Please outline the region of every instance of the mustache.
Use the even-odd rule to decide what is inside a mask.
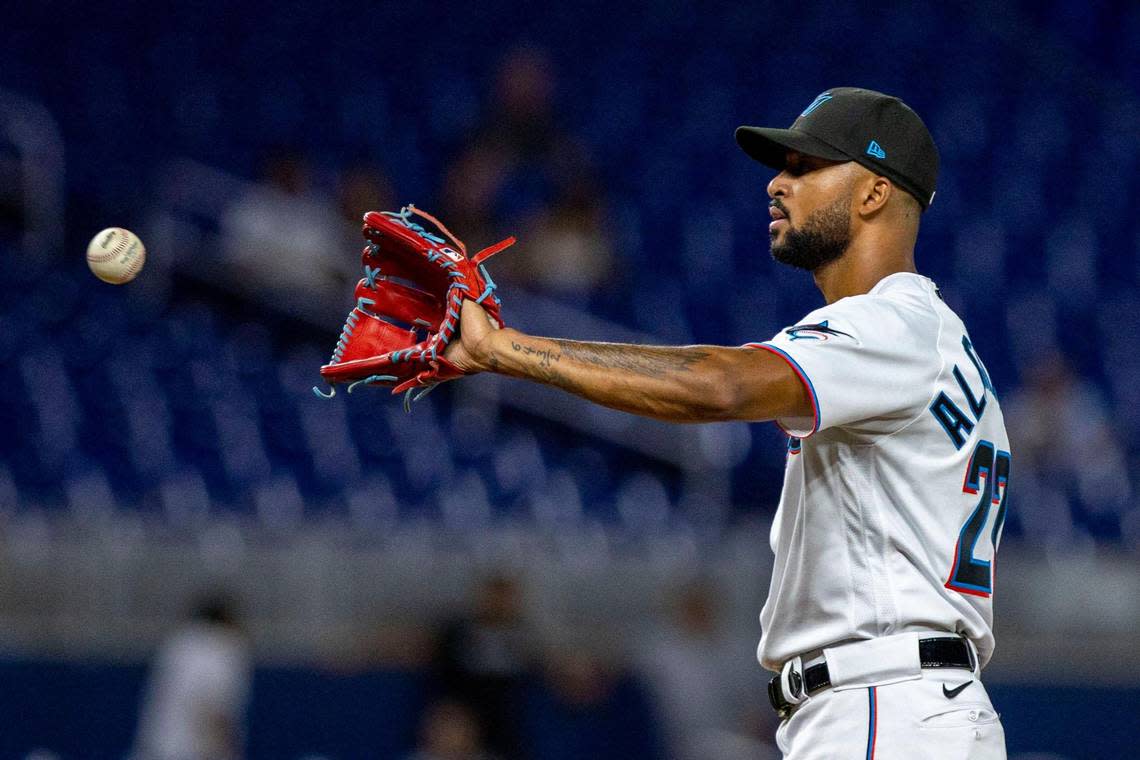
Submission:
[[[779,198],[775,198],[769,201],[769,207],[773,207],[781,211],[790,222],[790,213]]]

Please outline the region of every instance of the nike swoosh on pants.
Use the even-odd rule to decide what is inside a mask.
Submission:
[[[973,682],[972,681],[968,681],[952,689],[947,689],[947,685],[943,684],[942,688],[944,696],[949,699],[953,699],[954,698]]]

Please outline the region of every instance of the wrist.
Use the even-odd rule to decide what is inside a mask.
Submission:
[[[483,339],[475,349],[474,361],[479,363],[479,371],[495,371],[498,366],[498,349],[496,345],[499,333],[503,333],[503,329],[496,329],[489,332]]]
[[[504,347],[509,345],[512,339],[517,340],[517,336],[521,334],[513,328],[503,327],[505,328],[493,330],[487,335],[486,339],[480,342],[478,360],[479,364],[484,371],[498,372],[502,366],[505,356]]]

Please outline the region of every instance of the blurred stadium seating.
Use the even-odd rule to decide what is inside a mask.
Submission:
[[[763,199],[767,173],[741,156],[730,135],[737,124],[785,123],[824,86],[858,84],[901,95],[924,117],[942,148],[938,200],[923,220],[917,261],[964,317],[1003,401],[1024,413],[1010,428],[1027,442],[1005,538],[1010,552],[1057,564],[1107,557],[1116,578],[1140,568],[1140,138],[1140,6],[1122,1],[985,4],[963,0],[930,7],[894,0],[867,12],[855,3],[811,2],[788,8],[750,4],[600,3],[385,4],[368,10],[341,0],[308,7],[208,0],[161,9],[137,0],[105,4],[29,4],[6,11],[0,58],[0,318],[0,526],[6,538],[0,565],[31,579],[36,546],[66,546],[55,528],[79,525],[109,539],[89,557],[158,551],[136,567],[159,568],[162,542],[198,541],[188,592],[202,579],[233,581],[250,556],[224,547],[277,536],[289,552],[326,529],[399,556],[447,557],[430,539],[448,536],[467,553],[522,567],[533,535],[556,542],[568,564],[613,563],[666,548],[686,569],[660,564],[653,588],[727,556],[772,515],[782,472],[782,438],[773,426],[713,426],[705,430],[641,425],[544,393],[483,377],[437,391],[406,417],[397,401],[375,391],[322,402],[310,392],[350,298],[268,290],[275,261],[254,257],[263,280],[227,267],[225,209],[253,183],[268,149],[286,145],[308,157],[314,194],[332,203],[340,175],[367,159],[383,170],[398,199],[432,209],[444,202],[447,171],[488,117],[498,63],[521,44],[545,51],[554,75],[551,99],[558,127],[589,155],[615,259],[612,283],[585,294],[505,292],[505,316],[522,326],[568,325],[566,336],[734,344],[766,338],[820,302],[810,278],[777,267],[767,256]],[[10,653],[10,678],[53,679],[20,658],[138,659],[175,615],[180,597],[148,616],[139,609],[162,595],[135,589],[112,608],[144,627],[133,647],[113,624],[99,642],[58,632],[38,646],[29,632],[52,606],[16,589],[1,597],[0,655]],[[149,245],[151,261],[139,281],[121,289],[95,283],[81,261],[86,238],[110,224],[135,228]],[[523,163],[495,203],[493,221],[509,234],[556,193],[549,166]],[[271,744],[264,732],[250,738],[254,755],[352,757],[359,744]],[[754,576],[732,609],[746,638],[762,597],[767,550],[757,538]],[[1100,630],[1087,609],[1014,602],[1012,632],[1030,642],[1034,615],[1085,615],[1086,630]],[[388,675],[344,693],[380,690],[411,715],[423,705],[422,684]],[[1115,693],[1134,716],[1140,679],[1134,666],[1115,691],[1081,695],[1093,705]],[[290,644],[310,658],[321,650],[319,629],[302,644],[285,636],[262,644],[290,666]],[[120,720],[93,755],[60,738],[63,756],[111,756],[128,738]],[[323,688],[286,669],[263,675],[267,693]],[[1139,613],[1127,599],[1106,628],[1133,645]],[[541,694],[531,706],[545,713],[543,738],[576,726]],[[464,582],[453,579],[448,592],[409,594],[416,603],[459,606]],[[397,721],[381,752],[406,751],[415,736]],[[1023,749],[1050,750],[1014,721],[1007,728]],[[272,612],[254,613],[267,630],[290,603],[287,589]],[[1046,672],[1006,680],[1036,683],[1047,710]],[[614,692],[626,707],[640,699],[633,683]],[[0,738],[0,752],[31,749],[19,739]],[[130,672],[110,677],[131,701]],[[352,243],[321,257],[353,257]],[[250,587],[246,596],[259,605],[269,593]],[[436,608],[408,615],[428,623]],[[1028,578],[1032,562],[1010,576]]]

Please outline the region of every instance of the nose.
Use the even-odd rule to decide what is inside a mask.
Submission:
[[[789,176],[786,170],[783,170],[770,181],[767,186],[767,193],[770,198],[782,197],[786,195],[788,191],[788,186]]]

